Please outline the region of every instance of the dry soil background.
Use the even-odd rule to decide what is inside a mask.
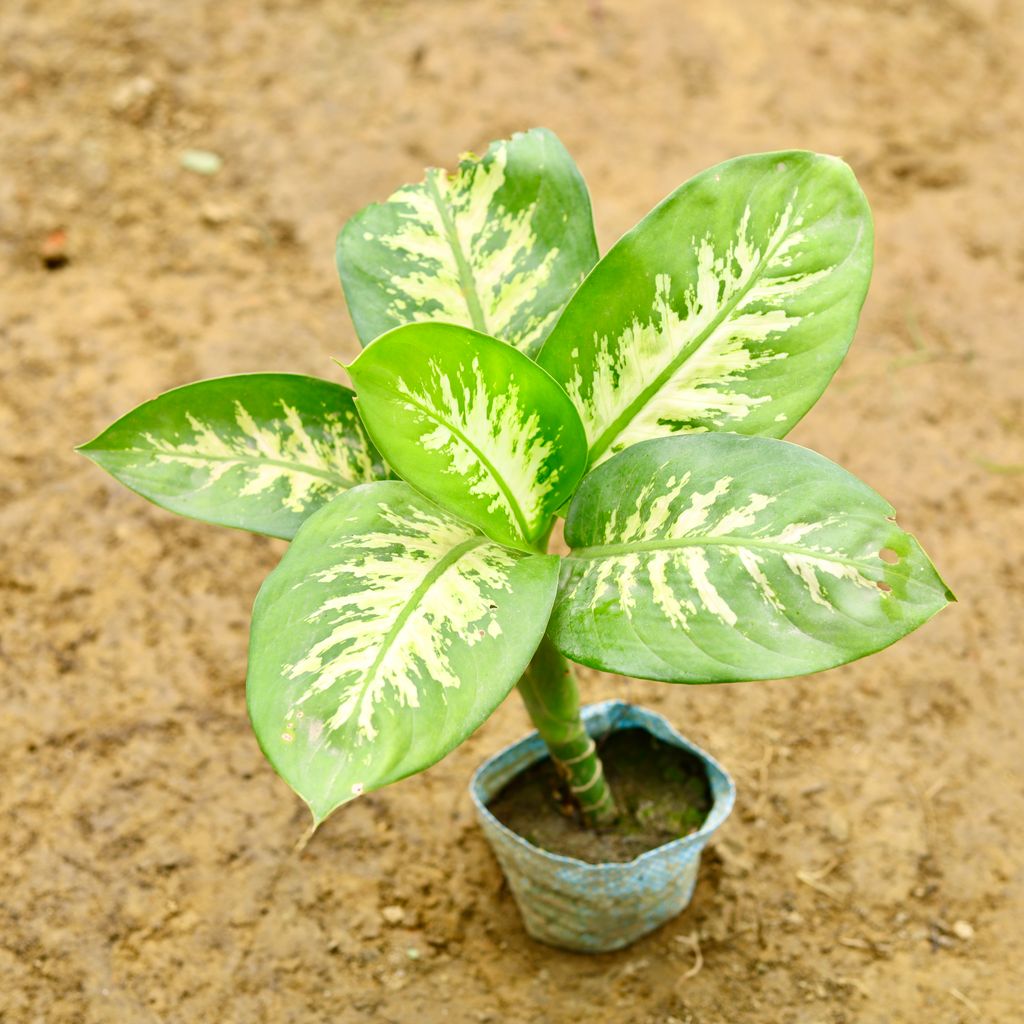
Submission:
[[[7,1022],[271,1022],[613,1022],[617,1024],[965,1024],[1021,1021],[1022,857],[1022,371],[1024,9],[1010,0],[909,2],[476,2],[5,0],[0,8],[0,666],[0,1020]],[[527,726],[513,699],[467,745],[424,776],[360,800],[334,817],[301,856],[291,850],[305,826],[304,809],[261,759],[245,718],[243,694],[248,607],[281,544],[176,519],[131,496],[70,450],[142,399],[195,378],[256,369],[331,375],[356,346],[331,262],[335,230],[355,209],[467,149],[536,123],[559,132],[590,183],[603,248],[681,180],[742,151],[800,146],[841,154],[854,166],[877,212],[876,278],[853,351],[829,393],[791,437],[842,462],[894,500],[961,600],[900,647],[813,680],[695,690],[585,675],[587,697],[626,693],[661,710],[734,769],[742,791],[736,813],[708,860],[691,910],[650,938],[619,954],[587,958],[548,951],[528,941],[472,817],[464,787],[474,764]],[[214,150],[224,161],[211,178],[180,166],[185,148]],[[40,249],[52,231],[66,230],[68,265],[45,270]]]

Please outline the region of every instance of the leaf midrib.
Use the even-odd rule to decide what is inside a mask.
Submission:
[[[234,456],[208,455],[203,453],[164,451],[157,449],[132,448],[91,450],[83,448],[83,452],[88,455],[92,451],[109,455],[128,454],[144,455],[151,458],[155,456],[165,456],[172,459],[188,459],[206,462],[226,462],[260,466],[267,465],[274,466],[294,472],[301,472],[347,486],[351,486],[351,481],[339,474],[317,468],[301,463],[295,463],[263,457],[242,455]]]
[[[412,614],[422,603],[423,598],[429,590],[447,570],[468,552],[488,542],[486,536],[475,536],[454,547],[433,566],[422,578],[398,614],[387,632],[373,661],[364,673],[360,685],[360,703],[365,695],[367,689],[387,654]]]
[[[402,401],[418,409],[429,419],[448,430],[463,442],[477,458],[500,489],[520,529],[523,542],[531,543],[533,539],[520,504],[502,476],[484,454],[480,448],[452,423],[444,418],[431,407],[418,400],[413,396],[399,391]]]
[[[812,548],[753,538],[737,538],[731,535],[723,537],[700,536],[687,538],[662,538],[645,541],[583,547],[571,549],[569,558],[593,559],[645,552],[709,546],[770,550],[783,554],[793,554],[861,569],[875,567],[869,560],[858,560],[828,553]]]
[[[436,174],[428,174],[426,181],[427,190],[439,214],[448,244],[453,254],[458,272],[460,287],[473,328],[483,333],[489,333],[480,300],[476,281],[472,266],[463,249],[451,211],[442,198],[436,183]]]
[[[600,433],[591,447],[590,458],[592,464],[602,455],[614,440],[676,373],[681,366],[701,350],[712,335],[746,297],[781,244],[791,234],[788,229],[780,240],[762,257],[745,287],[741,289],[733,299],[723,305],[722,310],[703,332],[691,341],[668,365],[608,427]],[[795,203],[801,179],[806,176],[806,171],[794,185],[789,200]]]

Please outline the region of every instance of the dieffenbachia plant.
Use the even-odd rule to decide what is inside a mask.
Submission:
[[[567,659],[613,672],[676,683],[714,683],[798,675],[836,666],[883,648],[923,623],[953,597],[915,540],[897,525],[889,502],[824,457],[780,440],[818,398],[846,352],[868,287],[873,231],[867,203],[849,168],[838,159],[802,151],[731,159],[682,185],[598,260],[586,187],[568,154],[550,132],[535,129],[463,159],[454,175],[436,170],[355,216],[340,234],[337,255],[341,279],[364,351],[347,367],[356,390],[305,376],[260,374],[200,382],[167,393],[129,413],[81,450],[129,487],[173,512],[293,541],[254,604],[247,692],[254,732],[271,763],[321,820],[346,801],[429,767],[470,735],[516,685],[588,822],[613,819],[616,805],[579,715],[579,696]],[[566,558],[546,552],[558,516],[565,515]]]

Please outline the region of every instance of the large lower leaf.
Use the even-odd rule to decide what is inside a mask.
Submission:
[[[363,429],[350,390],[332,382],[291,374],[250,374],[208,380],[174,389],[132,410],[79,450],[128,487],[164,508],[196,519],[289,539],[310,513],[339,493],[356,485],[389,475]]]
[[[385,202],[367,207],[347,223],[338,240],[337,264],[357,333],[364,344],[393,327],[416,321],[442,321],[462,324],[501,339],[531,354],[544,339],[571,293],[598,259],[587,189],[569,154],[551,131],[536,129],[492,144],[483,158],[465,157],[454,174],[432,168],[423,183],[402,187]]]
[[[397,480],[356,488],[327,505],[305,523],[280,564],[262,586],[254,608],[247,689],[250,714],[260,745],[276,769],[309,805],[318,822],[347,800],[428,767],[454,748],[486,719],[519,679],[543,635],[557,584],[558,562],[556,556],[532,555],[503,548],[441,510]]]
[[[879,650],[916,628],[953,598],[916,541],[896,524],[890,504],[847,472],[817,454],[782,441],[723,434],[648,440],[615,457],[586,476],[570,507],[565,534],[570,547],[549,632],[564,654],[585,664],[625,674],[675,682],[721,682],[789,676],[828,668]]]
[[[499,541],[527,547],[548,533],[554,513],[570,498],[586,466],[586,440],[575,408],[560,387],[529,358],[494,339],[456,325],[416,324],[399,328],[374,341],[348,369],[357,388],[359,410],[372,438],[399,475],[447,509],[474,524]]]
[[[836,158],[804,152],[781,152],[738,158],[708,170],[680,187],[613,247],[576,292],[537,359],[571,394],[587,429],[593,465],[635,442],[681,432],[726,431],[782,437],[818,398],[848,349],[868,286],[872,257],[872,227],[867,203],[849,168]]]

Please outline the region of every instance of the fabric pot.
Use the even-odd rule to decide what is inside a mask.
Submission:
[[[701,761],[707,774],[712,800],[711,809],[700,830],[647,852],[629,862],[594,864],[539,849],[505,826],[488,810],[487,803],[519,773],[548,755],[542,739],[534,732],[490,758],[475,772],[470,789],[479,822],[504,871],[528,933],[535,939],[560,948],[585,952],[602,952],[623,948],[680,913],[689,903],[696,880],[701,851],[731,811],[735,797],[734,781],[714,759],[680,735],[661,714],[614,699],[583,708],[582,717],[588,732],[596,741],[616,730],[642,728],[663,742],[685,749]]]

